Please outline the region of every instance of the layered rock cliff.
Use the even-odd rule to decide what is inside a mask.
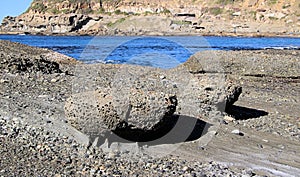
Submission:
[[[156,35],[189,34],[228,35],[300,35],[300,1],[294,0],[184,0],[115,0],[33,0],[32,4],[26,12],[17,17],[6,17],[3,21],[0,28],[1,33],[17,33],[68,34],[118,35],[139,35],[143,34]]]

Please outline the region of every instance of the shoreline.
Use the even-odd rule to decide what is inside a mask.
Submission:
[[[144,34],[140,35],[130,34],[123,34],[109,35],[111,34],[103,35],[86,34],[70,33],[66,34],[48,33],[40,33],[20,32],[6,32],[0,31],[0,35],[18,35],[39,36],[91,36],[98,37],[96,36],[103,37],[111,37],[115,36],[119,37],[119,36],[140,37],[147,37],[151,36],[156,37],[166,37],[171,36],[169,37],[176,36],[202,36],[207,37],[205,36],[212,37],[236,37],[263,38],[277,38],[275,37],[284,38],[300,38],[300,34],[276,34],[264,33],[260,34],[254,33],[202,33],[204,34],[198,33],[188,33],[190,34],[184,33],[170,33]]]

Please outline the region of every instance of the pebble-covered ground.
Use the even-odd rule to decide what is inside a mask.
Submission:
[[[300,98],[300,79],[275,79],[268,77],[270,78],[262,78],[252,81],[248,78],[243,79],[244,82],[243,87],[246,92],[241,95],[240,100],[232,111],[234,115],[236,115],[237,120],[229,123],[239,127],[246,127],[261,132],[265,132],[284,137],[299,142],[300,138],[300,112],[299,108]]]
[[[87,150],[86,146],[81,145],[65,136],[48,131],[40,127],[36,128],[14,117],[5,117],[1,116],[0,120],[1,132],[1,143],[0,147],[1,157],[1,176],[95,176],[185,176],[201,176],[248,175],[253,173],[251,171],[233,172],[227,167],[212,161],[208,163],[203,163],[196,161],[188,161],[172,156],[168,156],[161,158],[154,158],[142,152],[138,152],[134,154],[128,151],[124,152],[120,151],[104,152],[98,147]]]
[[[295,76],[295,68],[299,68],[295,62],[295,67],[291,67],[292,77],[286,75],[282,78],[278,77],[267,76],[246,76],[238,71],[235,63],[228,64],[228,68],[233,71],[228,77],[238,80],[243,88],[243,92],[238,101],[218,128],[210,130],[208,134],[213,135],[205,145],[200,145],[198,141],[180,143],[175,151],[172,151],[162,144],[163,152],[167,152],[165,156],[159,157],[153,156],[140,147],[136,150],[126,150],[106,149],[102,147],[87,147],[84,136],[67,124],[64,113],[64,103],[72,92],[72,81],[74,72],[72,68],[76,61],[48,50],[39,49],[2,41],[0,41],[0,65],[1,71],[0,86],[0,176],[297,176],[300,172],[300,159],[299,155],[300,137],[299,87],[300,83],[299,76]],[[300,51],[283,51],[279,52],[265,51],[224,51],[217,54],[223,58],[270,57],[275,56],[285,61],[291,61],[300,56]],[[36,66],[29,70],[25,68],[32,65]],[[204,134],[203,139],[208,138]],[[278,71],[282,71],[282,67]]]

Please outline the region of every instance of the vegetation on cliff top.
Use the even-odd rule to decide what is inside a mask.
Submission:
[[[283,1],[277,0],[229,0],[188,0],[184,1],[174,0],[144,0],[140,1],[134,0],[33,0],[33,1],[27,12],[31,10],[38,13],[44,13],[46,12],[55,14],[66,13],[73,13],[96,14],[100,14],[106,12],[110,12],[117,11],[122,12],[122,6],[135,7],[145,7],[145,9],[151,6],[159,8],[165,8],[164,13],[171,13],[171,9],[177,6],[181,9],[189,8],[187,6],[193,6],[202,9],[208,8],[210,13],[214,15],[218,15],[227,12],[224,9],[225,6],[230,8],[234,8],[243,11],[251,11],[259,9],[268,9],[273,8],[274,10],[285,9],[290,9],[299,10],[300,5],[300,1],[294,2],[296,1],[290,0]]]

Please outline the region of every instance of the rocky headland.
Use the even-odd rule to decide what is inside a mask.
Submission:
[[[238,36],[300,36],[300,2],[295,0],[246,0],[242,1],[230,0],[189,0],[185,1],[173,0],[145,0],[141,1],[129,0],[91,0],[87,1],[77,0],[57,0],[53,1],[43,0],[33,0],[31,6],[22,14],[16,17],[7,17],[3,19],[0,29],[0,33],[5,34],[33,34],[56,35],[205,35]]]
[[[219,51],[204,51],[196,54],[183,64],[168,70],[138,66],[103,64],[83,64],[71,58],[46,49],[41,49],[7,41],[0,41],[0,70],[1,74],[0,101],[0,175],[8,176],[154,176],[297,176],[300,172],[299,146],[300,142],[299,105],[300,91],[299,60],[300,52],[296,50]],[[104,135],[103,142],[99,137]]]

